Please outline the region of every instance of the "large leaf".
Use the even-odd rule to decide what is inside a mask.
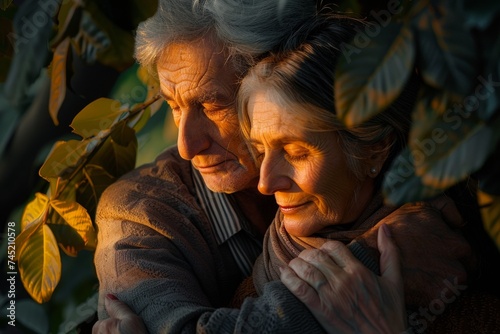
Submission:
[[[106,98],[99,98],[88,105],[76,115],[71,124],[73,132],[84,138],[89,138],[98,134],[100,131],[108,129],[117,122],[126,111],[118,101]]]
[[[61,262],[60,255],[55,237],[50,229],[47,225],[43,224],[33,233],[19,255],[19,259],[18,266],[22,282],[26,290],[34,300],[40,303],[48,301],[59,281],[61,273]]]
[[[98,201],[103,191],[117,179],[105,170],[102,166],[89,164],[84,167],[83,172],[86,182],[78,188],[79,196],[79,203],[83,205],[88,211],[89,215],[94,216]]]
[[[101,166],[110,174],[115,177],[118,177],[133,169],[135,166],[135,162],[137,150],[137,141],[134,130],[128,127],[124,121],[121,121],[121,123],[114,127],[110,135],[93,157],[89,163],[95,165]]]
[[[425,185],[420,178],[420,177],[415,174],[415,168],[412,154],[407,147],[393,162],[390,168],[386,173],[384,177],[383,186],[382,186],[385,199],[387,203],[400,205],[409,202],[432,198],[443,193],[441,190]]]
[[[442,114],[440,106],[443,102],[443,98],[439,94],[435,97],[427,97],[420,100],[413,115],[413,124],[410,134],[409,145],[415,164],[416,174],[421,177],[424,184],[437,189],[445,189],[463,180],[472,173],[480,169],[490,155],[500,137],[500,133],[493,129],[497,126],[494,122],[491,127],[480,120],[474,112],[467,110],[464,106],[452,104]]]
[[[50,182],[50,178],[55,178],[66,175],[72,172],[77,165],[88,155],[88,140],[81,141],[77,140],[70,140],[66,142],[60,141],[55,144],[52,150],[39,171],[40,176]]]
[[[65,254],[72,257],[76,257],[81,250],[85,248],[85,242],[75,229],[68,225],[65,221],[57,212],[53,211],[47,223],[54,235],[60,248],[64,251]]]
[[[465,19],[463,12],[442,6],[426,6],[419,16],[415,17],[414,28],[418,51],[417,65],[424,80],[427,84],[439,89],[446,89],[465,96],[471,93],[479,68],[476,46],[472,33],[463,24]]]
[[[483,222],[483,226],[487,232],[494,241],[500,252],[500,196],[496,195],[489,194],[478,190],[478,201]]]
[[[19,254],[20,255],[24,248],[31,238],[34,233],[46,222],[45,215],[38,217],[35,221],[34,221],[29,224],[16,238],[16,254],[15,258],[16,262],[19,258]]]
[[[360,33],[356,36],[350,46],[340,45],[343,54],[340,58],[336,73],[335,90],[337,116],[348,126],[354,126],[361,123],[387,108],[400,94],[413,70],[413,65],[415,56],[412,33],[407,27],[397,23],[393,22],[383,28],[379,27],[380,33],[371,39]],[[368,44],[360,45],[359,39],[368,38]]]
[[[59,124],[57,116],[60,108],[65,98],[66,92],[68,74],[67,71],[67,65],[70,47],[70,39],[66,38],[58,45],[54,53],[52,64],[51,77],[51,84],[49,106],[49,113],[55,125]]]
[[[50,203],[51,207],[59,214],[64,221],[76,231],[81,236],[85,243],[96,238],[96,234],[92,224],[92,221],[90,217],[85,208],[76,202],[56,200],[51,200]]]
[[[21,222],[21,231],[23,231],[29,227],[33,223],[38,220],[42,219],[45,214],[46,214],[49,207],[49,199],[46,194],[39,193],[35,193],[35,197],[25,208],[22,215]]]

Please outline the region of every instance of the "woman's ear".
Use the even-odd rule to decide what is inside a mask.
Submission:
[[[381,141],[375,144],[370,147],[367,155],[366,164],[367,167],[366,174],[368,177],[375,178],[378,176],[390,154],[392,145],[394,144],[393,136],[388,136]]]

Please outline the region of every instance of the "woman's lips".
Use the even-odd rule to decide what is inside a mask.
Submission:
[[[285,214],[293,214],[297,212],[303,208],[307,203],[306,201],[306,203],[291,205],[279,205],[279,207],[282,213]]]

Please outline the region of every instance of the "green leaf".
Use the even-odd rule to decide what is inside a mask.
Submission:
[[[44,194],[37,192],[34,199],[29,203],[28,203],[23,212],[21,220],[21,231],[25,230],[32,224],[43,218],[42,216],[46,214],[49,207],[49,198]]]
[[[73,132],[84,138],[89,138],[98,134],[100,131],[108,129],[117,122],[126,111],[118,101],[106,98],[99,98],[88,105],[76,115],[71,124]]]
[[[66,142],[62,141],[56,142],[52,150],[39,171],[40,176],[50,182],[50,179],[64,176],[71,173],[78,164],[87,156],[88,152],[87,146],[89,142],[88,140],[81,141],[77,140],[70,140]]]
[[[500,196],[496,195],[492,195],[479,190],[477,194],[478,198],[478,202],[484,227],[487,232],[494,241],[500,252]]]
[[[453,10],[449,7],[426,6],[419,16],[415,17],[414,24],[416,44],[418,49],[417,67],[427,85],[440,89],[446,89],[461,95],[465,96],[471,93],[479,68],[476,46],[472,33],[463,24],[465,18],[461,11]]]
[[[444,114],[432,108],[442,103],[442,97],[439,93],[435,98],[429,97],[420,99],[413,114],[413,124],[410,132],[409,147],[415,162],[416,174],[421,177],[424,184],[437,189],[445,189],[463,180],[481,167],[490,155],[499,139],[500,134],[482,122],[472,110],[468,110],[464,105],[449,104]],[[435,102],[436,98],[440,102]]]
[[[386,203],[397,205],[401,205],[405,203],[427,199],[437,196],[443,193],[444,191],[425,185],[422,181],[415,173],[414,160],[408,147],[400,153],[400,154],[393,162],[390,168],[385,174],[382,188]]]
[[[51,200],[50,203],[51,207],[59,214],[64,221],[76,231],[82,238],[86,244],[90,240],[96,239],[96,234],[92,224],[92,221],[85,208],[76,202],[63,201],[59,200]]]
[[[380,33],[369,41],[366,46],[360,44],[359,40],[363,35],[358,33],[350,46],[340,45],[343,55],[340,59],[336,72],[335,91],[337,116],[349,127],[359,124],[387,108],[400,94],[413,70],[415,55],[412,32],[405,26],[392,22],[382,29]],[[368,38],[365,34],[363,38]]]
[[[51,84],[49,106],[49,113],[55,125],[59,124],[58,118],[57,118],[59,110],[65,98],[68,76],[67,69],[67,65],[69,53],[70,39],[66,38],[58,45],[54,52],[52,63],[51,78]]]
[[[56,240],[52,232],[48,226],[44,224],[39,227],[32,235],[29,239],[19,255],[19,261],[18,266],[21,279],[26,290],[34,300],[40,303],[48,301],[59,281],[61,273],[61,262],[60,255]]]

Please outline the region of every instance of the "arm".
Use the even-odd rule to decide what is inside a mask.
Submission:
[[[237,269],[229,253],[224,254],[215,243],[211,230],[203,223],[204,215],[192,209],[197,203],[182,194],[187,191],[180,185],[174,190],[172,185],[155,179],[155,186],[150,188],[147,179],[140,178],[140,182],[119,181],[109,188],[102,197],[97,216],[99,237],[95,260],[100,286],[99,317],[102,321],[108,317],[104,305],[106,295],[112,293],[129,306],[133,312],[140,316],[151,333],[168,332],[174,333],[187,332],[274,332],[300,333],[306,329],[318,332],[322,329],[304,305],[299,301],[279,281],[268,285],[263,296],[255,299],[247,299],[240,309],[223,308],[241,278],[235,275]]]
[[[377,232],[381,225],[385,224],[390,227],[392,237],[398,248],[402,259],[402,265],[401,269],[404,285],[406,306],[411,309],[417,309],[422,306],[427,308],[431,302],[442,297],[442,293],[448,289],[449,285],[463,287],[474,268],[474,257],[470,246],[458,230],[464,223],[453,202],[449,198],[441,197],[429,202],[421,202],[404,205],[383,219],[374,227],[355,240],[373,252],[374,257],[378,259]]]
[[[404,303],[403,290],[399,259],[396,247],[389,237],[390,233],[386,225],[382,225],[378,234],[378,245],[381,250],[381,276],[376,275],[361,264],[342,243],[335,241],[326,242],[320,249],[305,250],[286,267],[282,268],[281,281],[303,302],[307,305],[315,317],[329,333],[399,333],[405,330],[406,315]]]

